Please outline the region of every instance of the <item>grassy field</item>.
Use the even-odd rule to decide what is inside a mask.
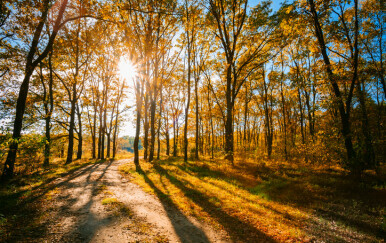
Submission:
[[[350,179],[341,168],[326,167],[300,163],[259,159],[250,159],[237,157],[233,165],[221,159],[192,161],[184,163],[182,158],[167,158],[151,163],[141,161],[141,171],[136,171],[134,166],[131,162],[119,169],[124,173],[129,174],[133,181],[143,187],[145,191],[155,194],[162,202],[178,208],[188,214],[196,217],[228,232],[231,239],[238,242],[258,242],[264,240],[270,242],[310,242],[314,241],[335,242],[383,242],[386,234],[386,199],[385,180],[367,172],[361,182]]]

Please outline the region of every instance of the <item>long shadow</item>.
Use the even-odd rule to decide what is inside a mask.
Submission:
[[[187,197],[197,204],[212,217],[216,219],[225,229],[231,237],[233,241],[240,242],[276,242],[276,241],[264,233],[249,224],[244,222],[237,218],[230,215],[223,211],[211,202],[209,197],[196,190],[186,187],[183,182],[182,182],[175,177],[171,175],[164,169],[159,165],[155,164],[154,167],[157,172],[163,175],[172,183],[182,191],[186,197]]]
[[[335,221],[342,222],[350,226],[350,227],[358,229],[360,231],[370,235],[375,235],[379,237],[386,237],[386,231],[385,229],[381,227],[377,228],[376,222],[365,222],[361,220],[353,218],[350,218],[340,213],[335,211],[327,210],[321,208],[317,208],[319,209],[316,209],[316,213],[320,216],[326,219],[334,220]]]
[[[61,237],[63,241],[77,242],[75,241],[86,242],[90,242],[95,235],[98,230],[104,227],[109,225],[114,222],[114,218],[107,218],[99,219],[95,214],[90,212],[91,207],[95,201],[94,198],[98,195],[95,193],[98,189],[100,182],[104,177],[107,171],[114,161],[110,160],[100,174],[96,179],[90,182],[93,172],[95,172],[97,168],[90,170],[84,182],[85,186],[91,185],[90,192],[90,196],[87,202],[80,208],[75,212],[69,212],[72,214],[87,214],[87,218],[81,221],[79,217],[76,223],[72,226],[72,230],[71,230]],[[74,199],[67,199],[67,203],[62,206],[62,208],[64,211],[72,206]],[[70,184],[63,184],[69,188],[73,186]],[[83,229],[83,231],[79,230]]]
[[[71,175],[64,180],[58,183],[48,185],[43,185],[35,187],[34,190],[38,190],[42,186],[42,190],[26,199],[17,207],[19,211],[23,212],[19,219],[14,222],[16,224],[20,224],[19,220],[23,219],[26,223],[20,227],[15,225],[15,228],[22,229],[23,233],[16,232],[8,236],[5,240],[5,242],[18,242],[27,237],[38,238],[48,233],[49,225],[60,218],[53,218],[43,224],[38,223],[35,219],[38,216],[40,208],[38,201],[38,199],[45,195],[51,190],[57,188],[73,188],[82,186],[70,182],[79,177],[88,173],[87,179],[91,178],[91,174],[95,172],[104,163],[103,161],[90,165],[86,165],[72,171]],[[79,211],[84,212],[88,212],[93,202],[94,191],[96,191],[98,183],[104,176],[107,170],[114,161],[110,161],[103,170],[99,177],[94,181],[90,183],[92,185],[91,190],[91,196],[89,200]],[[65,202],[61,207],[60,211],[64,211],[72,206],[77,200],[76,198],[71,198],[71,194],[67,196],[58,196]],[[72,233],[76,233],[77,231],[82,225],[78,223],[75,226]],[[91,216],[87,220],[88,222],[96,220],[94,215],[88,214]],[[91,233],[97,232],[97,227],[89,227],[93,229]],[[110,222],[99,222],[100,227]],[[73,239],[79,239],[79,236]],[[25,233],[23,229],[27,229]],[[69,173],[65,174],[69,176]],[[88,179],[86,183],[89,183]]]
[[[15,205],[14,204],[18,203],[18,211],[22,207],[34,201],[43,196],[48,192],[56,187],[73,179],[91,170],[95,170],[94,166],[95,167],[99,165],[105,161],[100,161],[93,164],[87,164],[82,166],[78,168],[71,169],[71,170],[64,173],[60,174],[60,177],[56,176],[48,179],[43,183],[39,185],[22,190],[16,192],[11,194],[6,194],[6,201],[11,200],[15,203],[9,206],[12,208],[5,207],[1,208],[5,215],[7,211],[12,211],[12,209]],[[31,195],[25,198],[21,201],[16,202],[20,197],[28,191],[34,192]],[[56,184],[51,183],[59,178],[69,176],[67,175],[72,175],[68,179]],[[6,187],[8,183],[4,183],[0,185]],[[0,202],[4,200],[0,197]]]
[[[46,184],[36,188],[34,190],[41,188],[45,188],[43,190],[33,196],[29,197],[28,199],[24,200],[24,203],[27,204],[43,196],[48,192],[53,189],[59,187],[68,182],[79,177],[88,172],[91,174],[93,172],[97,169],[98,169],[100,165],[101,165],[106,161],[102,161],[102,162],[95,163],[89,166],[82,167],[74,170],[75,171],[63,173],[63,176],[67,176],[71,174],[68,178],[58,183],[52,184]],[[53,180],[58,179],[57,177]]]
[[[177,205],[171,200],[169,196],[162,192],[146,174],[139,166],[136,169],[138,173],[142,174],[144,178],[146,183],[152,188],[161,202],[173,226],[175,231],[179,238],[181,242],[185,243],[195,243],[191,236],[192,235],[198,236],[201,240],[198,242],[206,243],[210,242],[205,233],[201,229],[197,227],[192,223],[190,221],[180,210],[179,212]],[[179,227],[182,221],[185,226],[183,227]],[[171,207],[172,209],[168,208]],[[194,239],[197,240],[197,238]]]
[[[270,168],[265,168],[265,183],[269,187],[262,191],[269,196],[269,200],[275,201],[286,205],[295,206],[300,209],[308,209],[313,208],[313,205],[323,203],[326,201],[309,192],[308,194],[304,192],[305,188],[295,180],[276,175],[274,173]],[[386,234],[385,229],[376,226],[374,223],[349,217],[335,211],[316,208],[315,213],[318,216],[330,221],[338,221],[357,230],[369,235],[375,235],[378,237]],[[358,197],[357,193],[353,193],[353,187],[348,187],[344,190],[336,188],[335,183],[323,180],[319,181],[320,178],[330,178],[332,177],[341,180],[343,180],[341,175],[334,175],[322,173],[315,174],[317,180],[312,183],[322,188],[332,188],[328,192],[333,196],[340,192],[336,190],[341,190],[340,198],[345,198],[353,200],[367,200],[366,198]],[[229,183],[233,183],[222,171],[214,170],[205,166],[201,166],[173,164],[175,166],[186,173],[201,179],[202,178],[209,177],[217,179],[219,178]],[[274,183],[272,188],[270,188],[270,182],[277,180],[289,183],[283,188],[276,189]],[[286,169],[285,174],[288,176],[290,170],[293,174],[294,169]],[[251,193],[257,195],[261,193],[257,190],[255,192],[252,187]],[[272,208],[268,209],[277,213],[282,214],[282,213]],[[299,197],[298,191],[302,191],[301,195],[307,195],[304,197]],[[285,189],[289,189],[291,190],[286,190],[284,198],[282,192],[280,192]],[[369,191],[364,194],[370,196],[371,191]],[[225,188],[221,188],[232,194],[234,194]],[[244,199],[248,200],[239,195],[235,195]],[[382,205],[382,202],[378,202],[377,205]],[[291,178],[295,177],[291,173]],[[195,175],[191,173],[191,172],[197,173]],[[213,185],[213,183],[207,182]],[[260,185],[264,186],[264,183]],[[268,207],[263,205],[261,206]]]
[[[256,203],[256,201],[252,200],[241,195],[237,193],[236,193],[228,188],[224,187],[225,186],[218,185],[210,181],[205,181],[202,179],[208,176],[206,176],[196,175],[191,172],[187,170],[183,170],[183,172],[191,176],[194,176],[198,178],[202,181],[202,183],[210,184],[210,185],[215,187],[230,194],[235,197],[237,197],[249,203]],[[284,217],[287,221],[288,220],[294,217],[294,216],[287,214],[289,213],[283,212],[282,212],[274,208],[273,207],[263,203],[259,203],[259,206],[264,207],[264,208],[273,212]],[[183,168],[183,166],[179,165],[178,166],[179,168]],[[258,213],[260,212],[256,211],[254,212]],[[212,177],[215,178],[217,177]]]

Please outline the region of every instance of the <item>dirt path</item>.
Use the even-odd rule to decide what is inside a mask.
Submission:
[[[118,166],[131,160],[121,160],[90,165],[83,168],[70,175],[56,180],[57,187],[49,194],[46,207],[48,217],[44,239],[49,242],[182,242],[230,242],[225,233],[211,227],[191,217],[186,216],[177,209],[163,204],[153,195],[147,194],[137,185],[130,182],[119,173]]]

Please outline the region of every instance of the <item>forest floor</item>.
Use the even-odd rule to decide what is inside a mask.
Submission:
[[[143,191],[140,186],[130,182],[128,177],[122,176],[118,169],[121,165],[132,163],[132,159],[98,162],[80,168],[76,168],[65,176],[60,176],[29,190],[28,194],[20,190],[14,195],[4,193],[0,197],[0,202],[6,202],[10,204],[10,195],[16,199],[13,204],[18,205],[3,205],[8,207],[7,211],[0,210],[0,241],[7,242],[193,242],[228,242],[229,238],[225,232],[212,227],[207,223],[198,220],[191,216],[187,216],[175,207],[164,203],[155,196]]]
[[[141,161],[141,170],[136,169],[132,163],[121,166],[120,170],[131,176],[131,180],[139,185],[147,192],[154,194],[165,204],[171,205],[186,214],[192,216],[210,224],[214,227],[227,232],[232,242],[385,242],[386,234],[386,192],[385,169],[384,165],[379,176],[372,171],[366,171],[360,181],[350,177],[347,172],[338,166],[321,165],[297,161],[286,161],[237,155],[233,164],[224,160],[220,156],[214,159],[204,158],[184,162],[182,158],[169,157],[150,163]]]
[[[184,162],[182,158],[162,158],[151,163],[141,160],[141,169],[135,168],[132,159],[102,161],[88,160],[75,161],[69,165],[63,165],[62,161],[52,164],[49,170],[41,170],[27,175],[21,174],[11,182],[0,184],[0,242],[268,242],[385,242],[386,230],[386,195],[385,170],[384,165],[380,176],[371,171],[367,171],[361,180],[354,180],[348,176],[346,172],[337,166],[321,166],[304,162],[272,160],[237,156],[233,165],[220,157],[213,159],[205,158]]]

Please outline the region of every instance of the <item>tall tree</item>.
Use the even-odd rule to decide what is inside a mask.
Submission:
[[[43,50],[39,53],[38,49],[41,39],[43,28],[47,20],[49,10],[50,10],[50,0],[44,0],[39,10],[41,14],[38,22],[34,25],[33,36],[29,50],[25,60],[24,78],[20,87],[19,93],[16,106],[16,116],[14,122],[14,127],[12,136],[13,140],[10,145],[9,150],[2,174],[2,179],[8,179],[13,176],[15,159],[18,147],[18,141],[21,135],[23,119],[30,80],[32,74],[39,63],[46,58],[48,54],[51,50],[56,37],[60,28],[65,22],[63,22],[63,16],[69,0],[62,0],[54,24],[52,32]]]

